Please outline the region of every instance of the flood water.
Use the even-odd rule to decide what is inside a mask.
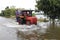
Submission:
[[[39,23],[39,21],[37,27],[36,25],[34,26],[30,25],[32,26],[20,25],[18,25],[15,21],[15,20],[10,19],[2,17],[0,17],[0,40],[28,40],[26,39],[32,40],[39,40],[37,39],[41,37],[38,35],[41,35],[45,33],[46,33],[47,26],[49,25],[49,22],[44,22],[46,23],[43,22]],[[31,38],[32,39],[30,39],[30,38]]]

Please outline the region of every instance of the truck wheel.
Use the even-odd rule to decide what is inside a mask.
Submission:
[[[30,25],[31,24],[30,21],[27,21],[27,25]]]
[[[37,23],[34,24],[37,25]]]

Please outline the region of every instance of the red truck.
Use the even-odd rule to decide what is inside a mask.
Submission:
[[[21,14],[20,12],[21,15],[19,16],[20,18],[21,19],[17,22],[20,24],[25,24],[29,25],[33,24],[37,25],[37,18],[34,16],[32,16],[32,11],[34,10],[20,10]]]

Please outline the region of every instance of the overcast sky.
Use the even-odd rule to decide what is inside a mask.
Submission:
[[[0,0],[0,12],[2,10],[7,6],[16,6],[16,8],[20,8],[31,9],[35,9],[35,3],[36,5],[35,0]]]

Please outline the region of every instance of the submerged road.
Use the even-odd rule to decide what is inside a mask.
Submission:
[[[17,28],[16,30],[17,27],[21,29],[18,29],[22,31],[27,31],[28,30],[29,31],[38,29],[39,28],[41,27],[37,27],[34,28],[30,26],[26,27],[26,25],[25,24],[23,28],[22,25],[18,25],[15,21],[15,20],[7,18],[1,17],[0,18],[0,40],[18,40],[17,33]],[[41,28],[40,32],[44,33],[45,29],[46,31],[47,25],[49,23],[41,23],[37,24],[44,27],[42,27]],[[19,40],[21,40],[20,38]],[[20,28],[20,26],[21,26],[21,27]],[[25,29],[24,30],[24,28],[25,28]],[[26,30],[26,28],[27,28],[27,29]],[[29,29],[29,28],[30,28],[31,29]],[[30,32],[28,32],[28,33],[29,33]]]
[[[17,33],[16,35],[17,32],[15,28],[11,28],[14,26],[10,27],[9,27],[8,23],[9,25],[9,20],[5,18],[1,17],[0,18],[0,40],[17,40]],[[10,24],[11,24],[11,23],[10,22]]]

